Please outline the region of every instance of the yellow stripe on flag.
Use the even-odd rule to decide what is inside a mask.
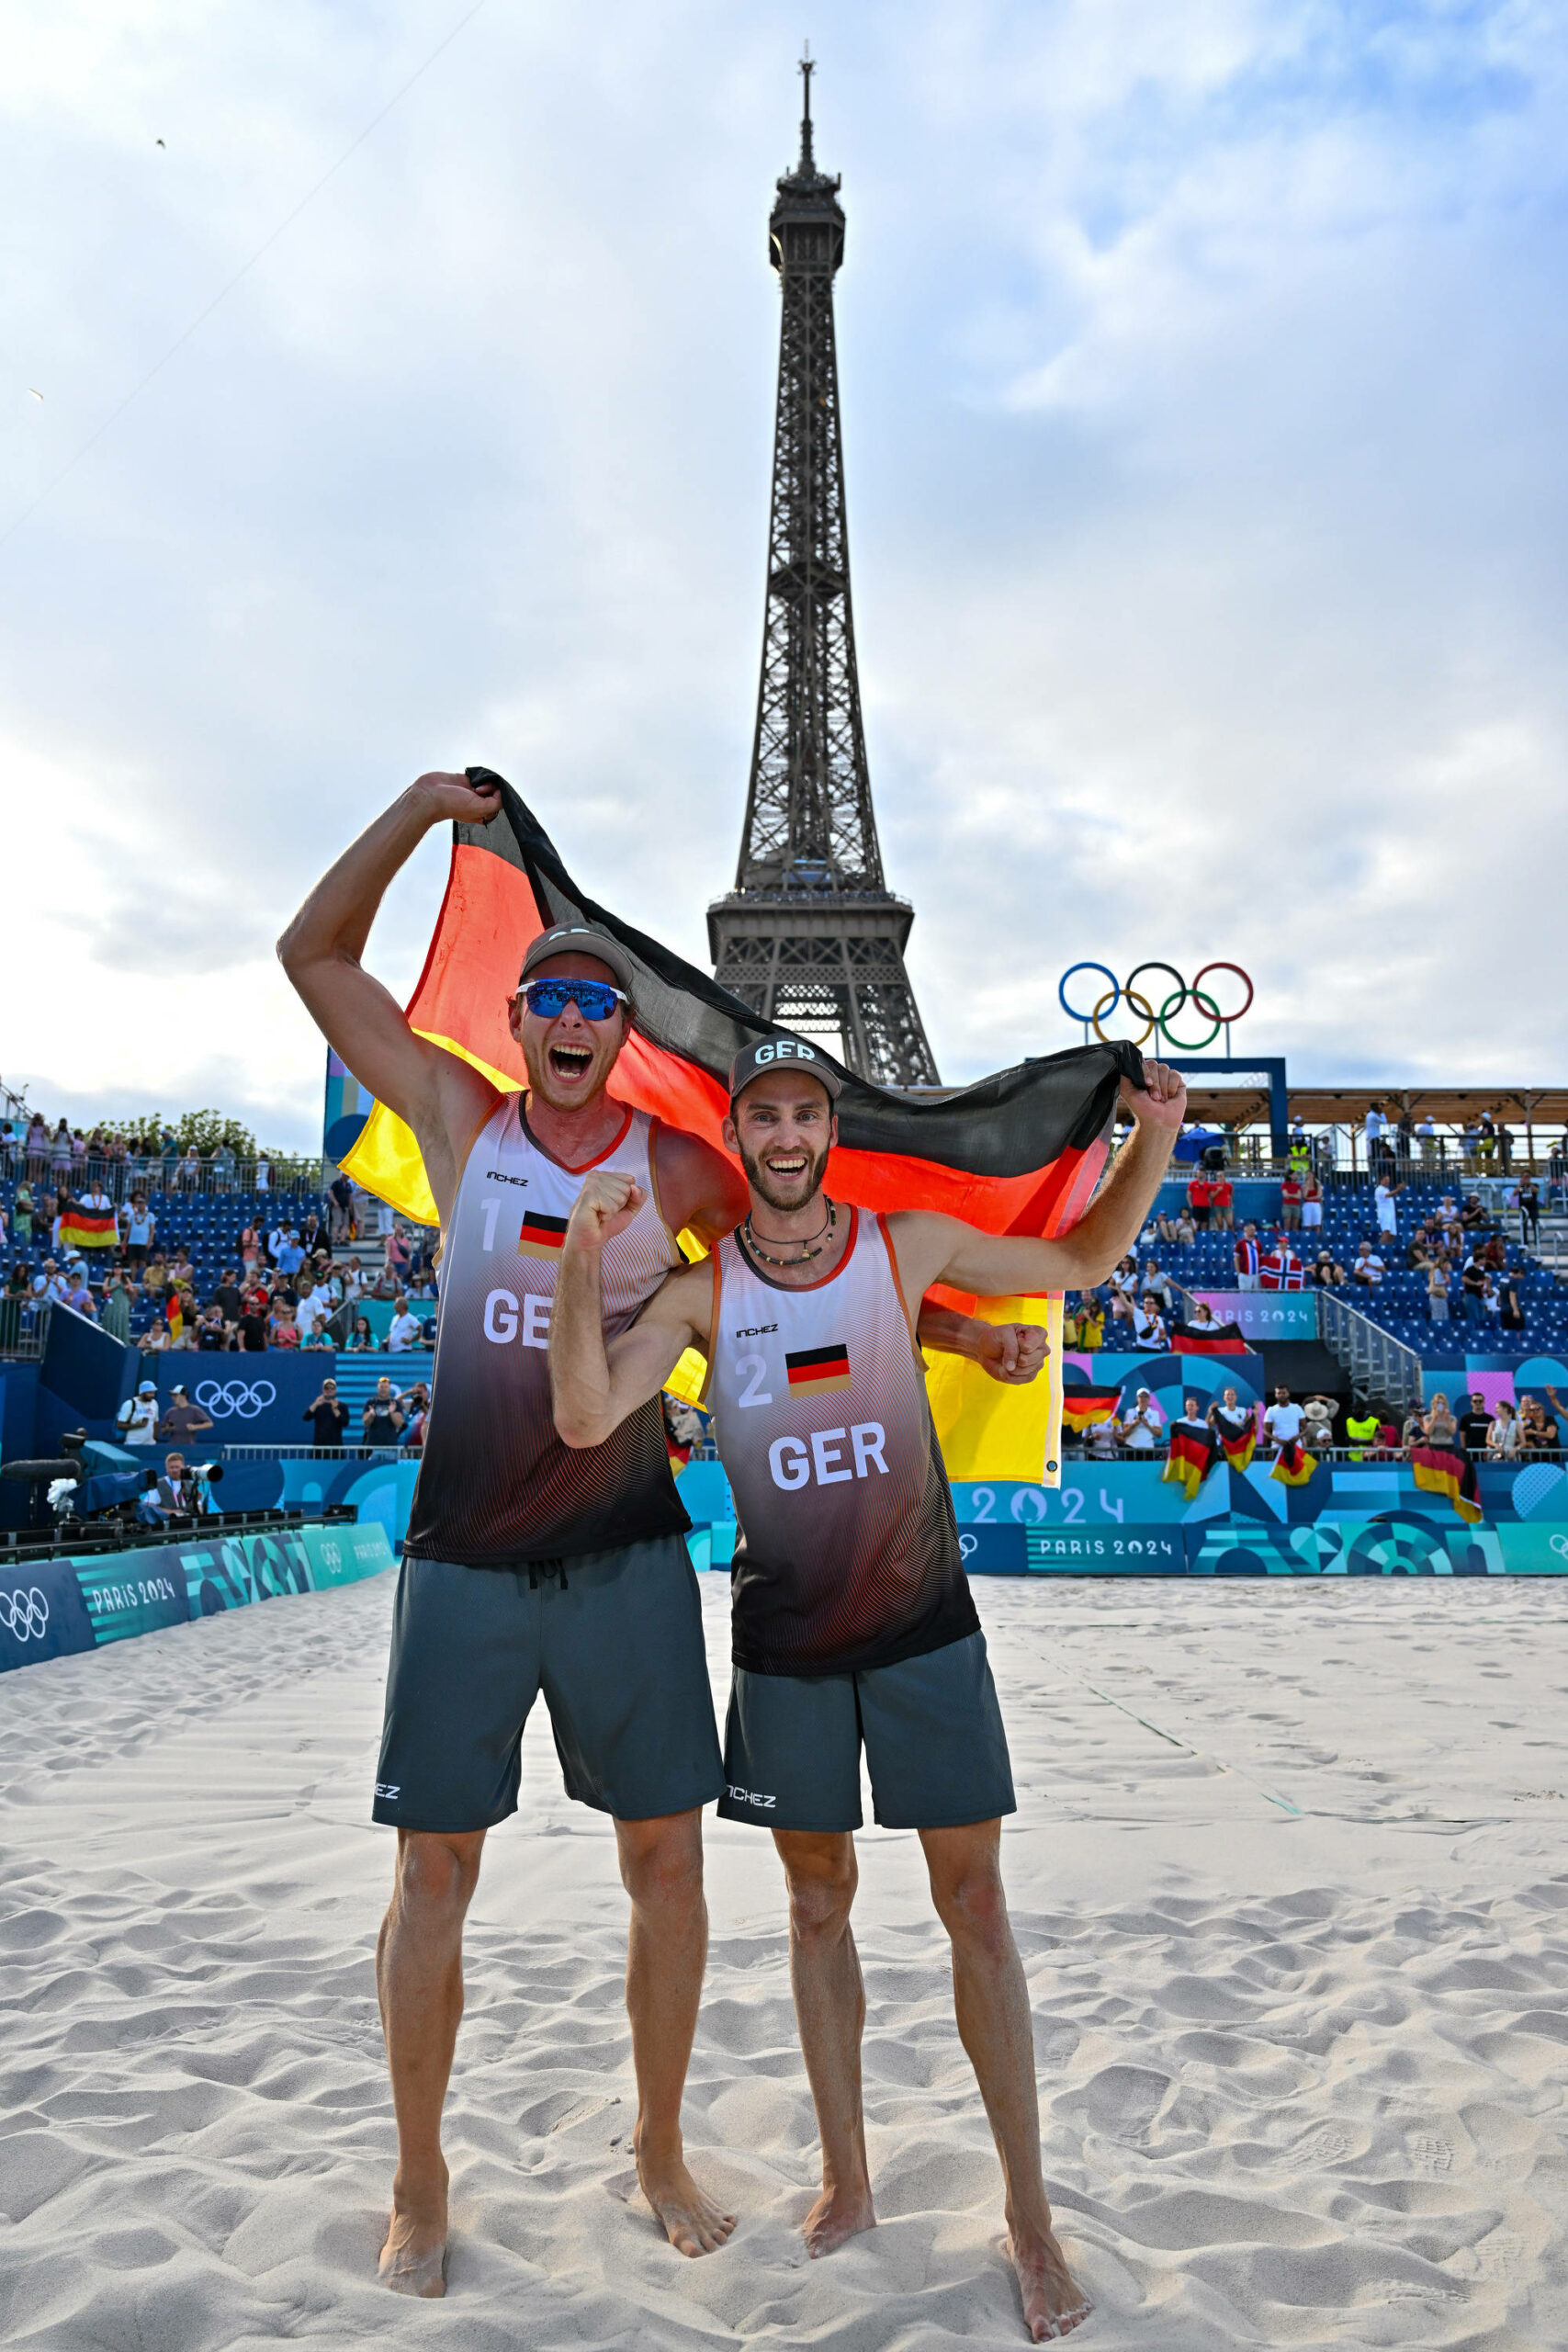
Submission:
[[[926,1371],[928,1396],[949,1477],[955,1480],[1003,1479],[1049,1487],[1060,1486],[1061,1425],[1060,1363],[1063,1303],[1060,1295],[978,1299],[972,1311],[976,1317],[995,1324],[1015,1322],[1044,1327],[1049,1354],[1035,1382],[1019,1387],[993,1381],[981,1367],[957,1356],[931,1353]]]

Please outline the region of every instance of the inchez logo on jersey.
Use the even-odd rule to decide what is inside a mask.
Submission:
[[[558,1258],[562,1249],[567,1224],[567,1219],[528,1210],[524,1216],[517,1247],[517,1254],[550,1259]]]
[[[847,1346],[841,1342],[823,1348],[785,1353],[788,1384],[792,1392],[817,1394],[846,1389],[851,1385],[851,1372]]]

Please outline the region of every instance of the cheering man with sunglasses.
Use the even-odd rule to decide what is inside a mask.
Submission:
[[[966,1574],[908,1304],[937,1281],[987,1296],[1088,1287],[1103,1281],[1136,1236],[1157,1192],[1186,1099],[1179,1076],[1146,1062],[1145,1089],[1121,1086],[1134,1134],[1078,1227],[1058,1241],[987,1235],[952,1216],[917,1211],[877,1216],[834,1202],[825,1189],[840,1081],[808,1041],[775,1035],[736,1057],[725,1138],[749,1177],[748,1215],[706,1262],[675,1272],[629,1326],[605,1283],[611,1250],[648,1211],[641,1176],[615,1152],[582,1183],[569,1221],[549,1343],[558,1428],[570,1445],[597,1448],[649,1407],[686,1347],[704,1352],[718,1449],[732,1487],[739,1532],[732,1576],[734,1665],[720,1816],[773,1830],[789,1888],[793,1992],[822,2147],[823,2192],[804,2223],[809,2252],[823,2256],[874,2222],[860,2096],[863,1993],[850,1921],[863,1746],[880,1825],[919,1832],[935,1906],[951,1939],[958,2026],[976,2075],[1003,2167],[1010,2245],[1032,2341],[1065,2335],[1088,2312],[1054,2235],[1042,2171],[1028,1987],[1010,1928],[999,1871],[1000,1817],[1016,1810],[1005,1733]]]
[[[696,1596],[655,1394],[588,1453],[566,1447],[555,1430],[547,1357],[551,1307],[567,1224],[587,1173],[611,1159],[635,1182],[639,1204],[602,1252],[603,1302],[615,1335],[684,1261],[674,1237],[687,1227],[713,1244],[746,1213],[746,1186],[721,1153],[615,1100],[605,1089],[630,1023],[632,966],[616,942],[589,927],[557,927],[530,944],[508,1017],[528,1073],[525,1095],[501,1091],[469,1063],[421,1037],[360,961],[382,894],[423,835],[440,821],[486,824],[501,806],[496,787],[438,773],[423,777],[358,839],[316,887],[278,945],[288,977],[335,1050],[365,1085],[413,1129],[439,1213],[444,1244],[434,1397],[399,1579],[374,1818],[399,1828],[398,1875],[378,1951],[378,1982],[399,2134],[399,2162],[380,2275],[400,2292],[438,2297],[445,2290],[447,2179],[439,2126],[462,2006],[461,1935],[487,1830],[516,1809],[523,1724],[542,1688],[570,1795],[613,1816],[631,1913],[626,1989],[639,2107],[634,2145],[641,2186],[674,2246],[694,2256],[722,2244],[735,2224],[694,2182],[683,2160],[679,2112],[705,1958],[700,1809],[725,1787]],[[1032,1378],[1041,1360],[1038,1334],[931,1317],[925,1334],[1010,1380]]]

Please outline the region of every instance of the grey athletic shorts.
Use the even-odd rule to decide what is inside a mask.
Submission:
[[[400,1570],[373,1819],[381,1824],[422,1831],[465,1832],[488,1828],[517,1809],[522,1732],[536,1697],[543,1690],[569,1796],[624,1820],[649,1819],[700,1807],[721,1793],[723,1776],[703,1637],[697,1584],[683,1539],[671,1535],[565,1561],[563,1590],[554,1572],[481,1569],[421,1558],[404,1558]]]
[[[959,1826],[1011,1814],[1016,1808],[1008,1747],[982,1632],[898,1664],[817,1679],[771,1676],[735,1668],[728,1719],[721,1817],[788,1831],[842,1832],[862,1826],[860,1750],[863,1740],[877,1825],[894,1829]]]

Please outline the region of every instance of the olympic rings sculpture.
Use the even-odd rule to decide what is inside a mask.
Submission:
[[[1110,1042],[1101,1022],[1124,1002],[1130,1014],[1145,1023],[1141,1035],[1131,1042],[1140,1046],[1157,1032],[1170,1047],[1186,1054],[1204,1051],[1220,1033],[1243,1017],[1253,1005],[1255,990],[1249,976],[1235,964],[1217,960],[1205,965],[1190,984],[1169,964],[1151,959],[1136,967],[1124,982],[1118,982],[1113,973],[1101,963],[1086,960],[1074,965],[1062,976],[1058,990],[1059,1003],[1068,1017],[1091,1027],[1101,1042]],[[1066,997],[1067,982],[1081,969],[1098,973],[1109,982],[1109,992],[1100,996],[1089,1012],[1072,1006]],[[1205,977],[1221,970],[1230,972],[1246,987],[1246,1000],[1231,1013],[1222,1012],[1214,996],[1201,987]],[[1190,1043],[1176,1036],[1170,1024],[1189,1004],[1213,1025],[1203,1039]],[[1139,991],[1135,984],[1145,973],[1160,972],[1176,984],[1156,1010],[1149,995]]]

